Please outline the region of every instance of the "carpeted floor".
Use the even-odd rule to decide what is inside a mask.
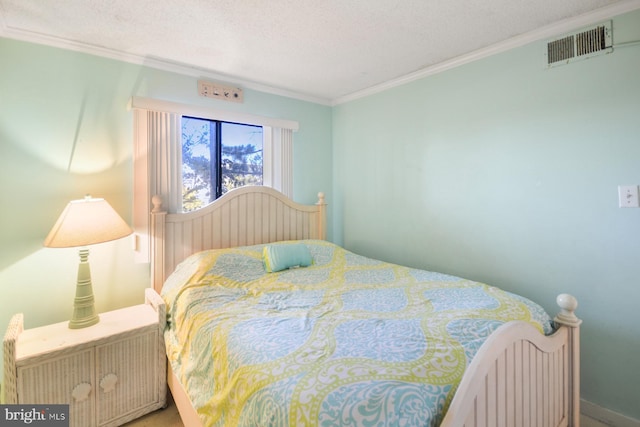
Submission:
[[[140,418],[124,425],[126,427],[185,427],[180,417],[176,407],[169,393],[168,405],[166,408],[155,411]]]

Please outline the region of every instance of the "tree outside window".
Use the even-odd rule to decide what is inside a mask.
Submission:
[[[190,117],[182,117],[182,211],[187,212],[204,207],[231,189],[248,185],[263,185],[263,130],[261,126],[226,122]]]

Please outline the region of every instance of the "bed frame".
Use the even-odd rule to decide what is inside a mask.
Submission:
[[[555,318],[557,332],[547,337],[526,322],[510,322],[497,329],[480,348],[465,373],[440,427],[579,427],[580,419],[579,371],[579,328],[581,321],[574,314],[577,304],[576,299],[566,293],[556,297],[561,310]],[[318,193],[318,202],[314,205],[297,204],[270,187],[250,186],[230,191],[206,207],[195,212],[180,214],[168,214],[162,210],[161,198],[154,195],[151,221],[152,287],[159,293],[165,280],[179,262],[192,253],[207,249],[231,247],[300,239],[325,239],[326,206],[323,193]],[[168,368],[168,385],[185,426],[200,426],[201,422],[185,391],[172,371]]]

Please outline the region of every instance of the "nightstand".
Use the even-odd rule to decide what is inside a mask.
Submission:
[[[157,293],[150,288],[145,290],[145,304],[138,305],[100,314],[100,323],[81,329],[69,329],[67,322],[23,330],[23,314],[13,315],[3,342],[4,360],[5,404],[69,404],[70,425],[80,427],[101,426],[118,426],[149,412],[166,406],[166,357],[163,336],[166,319],[166,309],[163,301]]]

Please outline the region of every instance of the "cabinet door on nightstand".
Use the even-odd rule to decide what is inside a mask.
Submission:
[[[97,412],[98,425],[102,426],[106,424],[116,425],[122,422],[133,419],[149,411],[144,409],[157,403],[159,399],[158,387],[160,376],[166,374],[158,370],[158,329],[153,329],[146,332],[111,343],[97,347],[97,381],[98,385]],[[118,419],[118,423],[112,422]]]
[[[18,402],[26,404],[69,404],[70,426],[95,426],[93,398],[95,394],[94,381],[94,352],[92,348],[72,354],[49,358],[39,363],[29,363],[17,369]]]

